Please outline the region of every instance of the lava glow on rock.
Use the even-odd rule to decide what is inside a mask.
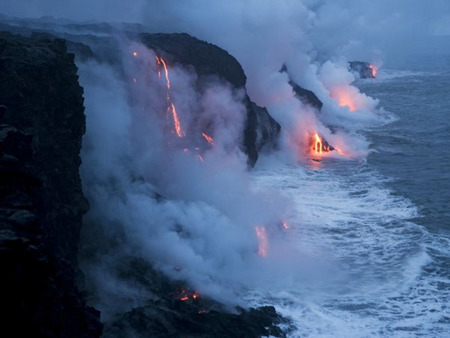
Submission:
[[[196,291],[190,292],[188,290],[182,289],[184,290],[181,290],[179,295],[178,297],[180,301],[195,300],[199,298],[199,294]]]
[[[372,64],[370,64],[369,67],[370,68],[372,72],[372,76],[375,78],[377,77],[378,71],[378,67],[376,65]]]

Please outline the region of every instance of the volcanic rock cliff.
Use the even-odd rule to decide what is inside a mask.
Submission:
[[[77,69],[74,63],[74,56],[67,53],[65,41],[20,37],[5,33],[0,33],[0,104],[2,108],[0,120],[0,258],[2,269],[2,305],[4,310],[2,330],[14,332],[16,336],[41,337],[98,337],[101,331],[98,312],[86,306],[76,281],[83,279],[77,267],[78,246],[83,214],[88,210],[88,204],[83,195],[79,173],[81,141],[85,130],[85,121],[82,90],[78,83]]]
[[[237,60],[226,51],[212,44],[195,38],[185,33],[178,34],[140,34],[140,40],[148,47],[169,57],[171,61],[185,65],[193,66],[196,72],[200,76],[216,76],[232,85],[236,89],[245,89],[246,79],[245,73]],[[268,113],[266,109],[258,106],[251,101],[247,94],[245,95],[244,102],[247,114],[243,137],[243,151],[247,154],[249,166],[253,167],[258,158],[258,152],[264,149],[275,148],[281,127]]]
[[[3,308],[7,311],[3,318],[3,330],[25,337],[98,337],[103,333],[99,312],[86,305],[82,275],[78,267],[78,250],[83,217],[89,206],[83,195],[79,173],[81,143],[85,128],[83,90],[79,84],[73,54],[68,53],[66,41],[44,34],[36,34],[26,37],[0,32],[0,261],[2,265],[1,291]],[[146,262],[130,264],[130,275],[142,281],[151,291],[160,294],[159,299],[124,314],[106,327],[103,334],[110,337],[119,337],[134,334],[138,336],[188,336],[208,337],[212,332],[219,337],[258,337],[262,335],[284,336],[283,332],[275,325],[284,322],[273,307],[237,311],[230,313],[219,304],[207,299],[184,303],[172,295],[179,286],[157,272]],[[174,58],[192,42],[192,53],[206,53],[210,60],[181,58],[177,61],[192,65],[199,73],[219,76],[237,87],[245,87],[245,76],[238,62],[223,50],[185,35],[185,34],[165,36],[161,35],[144,36],[149,44],[158,42],[158,48],[173,53]],[[252,165],[256,160],[258,150],[275,145],[280,128],[263,107],[256,106],[246,97],[248,119],[245,134],[244,148]],[[164,44],[173,42],[172,37],[181,44],[172,50]]]

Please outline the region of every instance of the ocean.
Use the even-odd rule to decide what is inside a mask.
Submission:
[[[286,165],[277,168],[260,166],[252,173],[256,186],[273,189],[292,200],[295,206],[290,218],[291,226],[289,239],[310,259],[328,262],[328,273],[318,273],[319,278],[328,279],[321,286],[304,285],[287,290],[265,293],[255,291],[246,296],[251,305],[273,304],[283,314],[293,320],[290,336],[296,337],[450,337],[450,79],[450,59],[448,55],[413,56],[399,64],[383,68],[376,80],[357,80],[356,85],[363,92],[379,100],[381,107],[395,117],[391,123],[362,131],[363,136],[370,141],[372,151],[366,160],[342,161],[331,158],[305,166]]]

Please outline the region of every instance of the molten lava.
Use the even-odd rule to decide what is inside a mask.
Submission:
[[[179,298],[180,301],[195,300],[199,298],[200,297],[198,293],[196,291],[190,292],[184,289],[180,291]]]
[[[376,65],[372,64],[370,64],[369,67],[371,69],[373,78],[376,78],[378,73],[378,67]]]
[[[161,57],[155,56],[158,67],[162,66],[164,71],[165,75],[167,90],[167,114],[171,113],[173,121],[175,131],[177,136],[181,138],[185,136],[181,126],[177,111],[175,106],[171,99],[170,92],[171,88],[171,84],[170,80],[169,73],[165,60]],[[161,77],[161,71],[158,69],[158,77]]]
[[[318,133],[315,133],[312,137],[311,141],[310,142],[310,150],[312,155],[318,156],[322,156],[323,154],[334,150],[334,148],[327,143],[322,137],[320,137]]]
[[[206,141],[212,145],[214,145],[214,139],[210,136],[205,133],[202,133],[202,135],[206,140]]]
[[[166,62],[165,61],[162,57],[156,57],[157,62],[158,66],[161,65],[162,65],[165,73],[166,82],[168,90],[170,91],[171,87],[171,83],[170,81],[169,74]]]
[[[256,234],[258,239],[259,245],[258,250],[258,254],[262,257],[267,257],[268,253],[268,241],[266,231],[264,227],[260,227],[256,226],[255,229]]]
[[[174,123],[175,130],[179,138],[184,137],[184,132],[182,131],[178,116],[175,106],[172,102],[171,105],[171,110]]]

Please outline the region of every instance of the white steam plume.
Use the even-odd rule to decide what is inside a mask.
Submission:
[[[250,183],[245,156],[238,150],[246,115],[242,92],[219,80],[209,78],[202,83],[200,91],[193,90],[200,79],[191,71],[170,64],[171,98],[176,103],[185,137],[180,138],[174,133],[172,121],[166,115],[166,82],[158,74],[154,53],[141,46],[136,45],[122,48],[124,74],[111,66],[90,62],[80,65],[81,82],[85,90],[88,129],[84,140],[82,174],[84,191],[91,204],[91,210],[86,218],[86,228],[96,228],[100,235],[93,245],[99,257],[87,263],[85,268],[89,280],[99,289],[97,306],[107,314],[117,301],[119,295],[131,299],[130,308],[144,291],[117,280],[111,281],[122,257],[133,256],[143,258],[172,278],[186,280],[198,291],[228,304],[239,302],[236,296],[242,290],[255,287],[266,288],[283,287],[298,274],[300,261],[293,262],[286,253],[295,251],[282,242],[283,233],[281,223],[289,204],[272,192],[254,192]],[[264,227],[269,238],[268,257],[258,256],[259,244],[255,231],[255,226]],[[210,145],[201,136],[201,127],[207,124],[215,145]],[[280,273],[291,278],[277,280]],[[133,57],[131,51],[137,51],[138,57]]]

